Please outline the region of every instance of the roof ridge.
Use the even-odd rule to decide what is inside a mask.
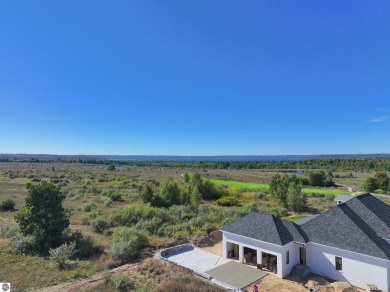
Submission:
[[[297,223],[292,222],[300,234],[304,239],[306,243],[310,242],[309,238],[300,225],[296,224]]]
[[[271,215],[278,233],[280,239],[282,244],[283,245],[292,241],[294,241],[294,238],[287,228],[283,223],[281,219],[273,215]]]
[[[390,259],[390,244],[376,234],[376,232],[357,214],[346,204],[341,204],[337,206],[337,207],[347,215],[364,234],[385,254],[388,259]]]
[[[388,216],[379,216],[379,214],[383,214],[388,213],[390,212],[389,208],[390,208],[388,205],[381,200],[377,198],[369,193],[366,193],[356,197],[362,204],[372,212],[375,216],[389,227],[390,227],[390,217]],[[374,200],[375,206],[371,204],[366,204],[366,203],[367,198],[368,199]]]

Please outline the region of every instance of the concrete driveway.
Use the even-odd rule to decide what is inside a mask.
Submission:
[[[170,255],[166,258],[179,265],[190,269],[196,271],[204,273],[205,272],[219,266],[231,261],[231,260],[224,258],[208,252],[202,250],[198,248],[191,249],[187,249]]]

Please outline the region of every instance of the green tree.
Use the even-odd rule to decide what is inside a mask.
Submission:
[[[62,244],[62,233],[69,225],[69,213],[64,208],[62,203],[66,196],[60,192],[60,188],[50,183],[44,181],[37,185],[29,183],[26,184],[28,194],[25,200],[25,204],[18,212],[15,217],[16,221],[19,225],[21,232],[25,235],[33,235],[35,238],[38,253],[47,254],[50,248],[57,247]]]
[[[160,196],[161,200],[163,206],[168,207],[174,205],[179,205],[181,202],[181,191],[177,183],[171,178],[164,182],[164,183],[161,188],[160,192]]]
[[[183,178],[184,182],[188,184],[190,181],[190,175],[188,173],[184,173],[183,176]]]
[[[297,212],[302,212],[306,210],[307,208],[307,199],[305,195],[301,192],[301,187],[295,182],[290,182],[288,188],[287,202],[288,208],[289,210]]]
[[[199,186],[202,182],[203,181],[201,175],[197,172],[193,173],[190,177],[190,181],[191,185],[195,186]]]
[[[364,183],[363,186],[363,190],[367,192],[374,192],[377,188],[378,190],[378,186],[376,180],[373,178],[367,178]]]
[[[299,187],[299,194],[300,192],[300,182],[299,178],[295,175],[288,175],[284,174],[284,175],[277,174],[272,177],[269,190],[270,194],[270,200],[273,205],[280,206],[285,208],[289,208],[288,196],[290,191],[293,192],[297,191]],[[289,185],[293,183],[294,188]]]
[[[153,203],[155,199],[155,186],[151,183],[145,183],[140,189],[140,196],[144,203],[151,203],[153,206]]]
[[[217,186],[209,180],[207,179],[200,184],[199,190],[201,195],[204,200],[216,200],[226,195],[228,195],[228,191],[226,189]]]
[[[379,171],[378,173],[377,171],[374,177],[375,181],[376,181],[377,187],[378,188],[382,190],[387,191],[387,190],[389,183],[390,180],[389,177],[385,171]]]
[[[107,166],[107,170],[112,171],[116,170],[115,169],[115,164],[112,163]]]
[[[334,186],[335,184],[333,180],[334,177],[332,172],[330,171],[329,170],[326,174],[324,184],[324,186],[329,187]]]

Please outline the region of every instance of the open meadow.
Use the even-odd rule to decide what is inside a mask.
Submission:
[[[334,197],[338,194],[349,194],[347,186],[352,186],[353,190],[360,191],[365,178],[374,175],[370,173],[353,173],[351,178],[349,173],[335,172],[334,181],[343,185],[331,187],[303,187],[302,191],[307,197],[308,209],[304,212],[293,212],[272,204],[269,198],[269,183],[278,170],[230,169],[206,169],[194,170],[193,168],[125,165],[118,165],[110,170],[107,164],[49,162],[45,163],[31,162],[0,162],[0,202],[9,199],[15,202],[15,211],[0,211],[0,270],[6,271],[7,278],[19,289],[34,288],[57,284],[74,279],[83,278],[124,263],[110,253],[110,248],[113,244],[115,230],[125,227],[134,228],[146,236],[146,242],[137,254],[129,262],[137,262],[141,258],[150,256],[152,251],[182,239],[197,235],[205,235],[252,211],[267,212],[294,221],[311,214],[320,212],[334,205]],[[14,217],[18,210],[23,207],[27,192],[25,185],[28,181],[35,184],[45,181],[58,185],[65,196],[64,205],[70,212],[70,225],[67,232],[80,231],[83,236],[90,238],[93,243],[95,252],[91,256],[74,260],[70,269],[58,270],[47,257],[27,256],[9,253],[10,238],[17,227]],[[229,202],[212,199],[202,199],[196,204],[186,204],[161,207],[146,203],[140,194],[145,185],[151,184],[156,192],[170,179],[178,185],[183,197],[191,186],[185,182],[185,173],[191,174],[197,171],[204,180],[208,179],[229,198]],[[34,268],[21,269],[25,266]]]

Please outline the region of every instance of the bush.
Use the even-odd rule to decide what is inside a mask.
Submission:
[[[0,211],[11,211],[15,210],[15,202],[11,199],[7,199],[1,203],[0,206]]]
[[[201,230],[206,232],[208,234],[217,229],[215,225],[210,223],[206,223],[202,226]]]
[[[80,258],[89,258],[99,253],[100,252],[98,248],[94,245],[94,243],[93,239],[89,236],[85,236],[78,230],[70,234],[64,236],[64,242],[69,242],[67,243],[76,242],[77,257]]]
[[[122,198],[121,194],[113,190],[110,190],[106,192],[105,191],[104,196],[105,196],[109,198],[113,201],[121,201],[122,199]]]
[[[90,217],[88,215],[84,214],[83,216],[82,214],[81,221],[84,226],[85,225],[90,225]]]
[[[93,202],[88,202],[84,204],[83,205],[82,207],[83,211],[88,212],[90,212],[97,209],[97,205]]]
[[[129,291],[129,290],[134,288],[134,286],[133,284],[126,276],[122,275],[121,276],[113,277],[110,281],[113,286],[120,292],[124,292]]]
[[[218,204],[222,206],[236,206],[240,205],[239,200],[236,198],[229,196],[225,197],[223,197],[217,200],[217,204]]]
[[[20,254],[34,254],[36,251],[36,240],[35,236],[31,235],[26,235],[25,237],[22,233],[18,233],[11,237],[11,244],[10,249],[11,253]]]
[[[111,207],[112,202],[113,200],[109,197],[101,197],[101,200],[100,200],[103,204],[105,207]]]
[[[0,228],[0,235],[1,235],[6,238],[11,238],[17,234],[20,233],[20,230],[18,226],[16,225],[12,225],[8,226],[5,226]]]
[[[282,207],[272,207],[262,206],[259,211],[263,213],[269,214],[273,215],[277,217],[285,217],[289,215],[288,211],[286,208]]]
[[[125,227],[119,227],[114,230],[112,243],[109,249],[108,248],[108,253],[115,259],[121,261],[122,263],[134,260],[138,255],[140,251],[148,242],[147,237],[144,233],[137,230],[133,228]]]
[[[57,263],[59,268],[62,269],[66,268],[67,262],[77,251],[76,248],[76,242],[72,242],[70,243],[65,243],[58,247],[53,249],[49,248],[49,259],[52,261]]]
[[[147,205],[134,205],[127,207],[120,210],[114,210],[111,216],[112,223],[117,226],[120,225],[134,225],[141,221],[150,220],[154,218],[158,218],[165,222],[170,221],[171,219],[167,210],[165,209],[152,207]]]
[[[244,214],[249,214],[249,213],[258,211],[258,207],[256,203],[248,203],[244,205],[243,205],[240,211]]]
[[[102,216],[97,216],[91,223],[91,227],[92,231],[99,233],[102,233],[107,229],[111,227],[111,220]]]

